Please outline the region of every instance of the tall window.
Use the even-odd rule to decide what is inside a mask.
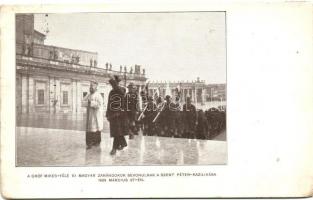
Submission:
[[[63,91],[63,104],[66,105],[68,104],[68,91]]]
[[[39,89],[38,91],[37,89],[38,103],[40,105],[44,104],[44,90],[43,89]]]

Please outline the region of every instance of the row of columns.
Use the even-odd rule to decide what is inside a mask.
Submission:
[[[185,102],[188,95],[191,99],[194,103],[204,103],[206,99],[205,96],[206,96],[206,92],[205,88],[198,87],[200,88],[194,87],[196,88],[182,88],[181,91],[182,91],[181,96],[182,101]],[[149,95],[154,95],[158,89],[156,88],[150,88]],[[165,96],[165,89],[163,88],[162,87],[160,92],[163,97]],[[171,89],[172,96],[173,96],[175,89]]]

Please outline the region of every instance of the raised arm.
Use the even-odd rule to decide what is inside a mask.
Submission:
[[[91,100],[90,107],[95,108],[101,108],[102,104],[103,106],[103,101],[102,96],[98,93],[95,97],[95,99],[93,100]]]
[[[88,100],[90,96],[90,94],[88,94],[83,98],[82,103],[82,107],[87,107],[88,105]]]

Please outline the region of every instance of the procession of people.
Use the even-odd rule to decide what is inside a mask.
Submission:
[[[196,109],[189,96],[184,99],[184,104],[181,98],[181,93],[177,87],[173,96],[167,95],[164,98],[157,93],[148,95],[148,84],[140,91],[131,81],[127,86],[127,88],[120,85],[121,80],[119,76],[115,75],[108,80],[112,88],[109,94],[105,116],[109,123],[110,135],[113,139],[112,149],[110,154],[115,155],[117,151],[121,150],[128,146],[125,136],[129,136],[129,140],[133,139],[141,132],[143,136],[153,136],[198,139],[211,139],[222,131],[226,129],[226,111],[215,108],[211,108],[207,110]],[[97,90],[98,84],[94,79],[90,85],[90,94],[86,96],[84,100],[87,108],[86,133],[86,149],[90,149],[94,146],[99,146],[101,141],[101,133],[103,126],[104,115],[102,111],[103,102],[102,97]]]

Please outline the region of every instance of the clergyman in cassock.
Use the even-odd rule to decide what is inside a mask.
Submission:
[[[101,142],[101,132],[103,128],[103,114],[102,110],[103,106],[103,99],[101,95],[97,90],[98,83],[95,81],[91,81],[90,88],[90,93],[85,97],[83,101],[83,105],[87,107],[86,136],[86,148],[89,149],[93,146],[99,146]]]
[[[118,85],[121,80],[118,76],[115,75],[114,78],[110,79],[109,81],[110,85],[111,83],[112,89],[109,94],[108,101],[106,116],[110,124],[110,136],[114,138],[113,141],[112,149],[110,153],[112,155],[116,154],[116,150],[121,150],[128,145],[127,144],[127,143],[124,136],[128,134],[127,131],[127,125],[125,107],[125,97],[126,89]]]

